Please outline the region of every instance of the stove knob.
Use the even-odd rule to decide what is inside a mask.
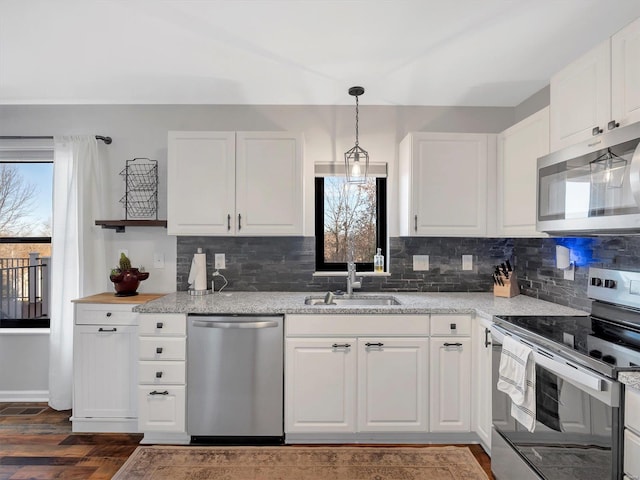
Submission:
[[[589,356],[598,359],[602,358],[602,352],[594,349],[594,350],[589,351]]]
[[[610,355],[604,355],[602,358],[603,361],[609,364],[615,365],[616,363],[616,359],[614,356]]]
[[[602,285],[602,279],[597,277],[592,277],[591,280],[591,285],[594,286],[598,286],[598,287]]]
[[[613,280],[608,279],[604,281],[604,287],[612,289],[616,287],[616,282]]]

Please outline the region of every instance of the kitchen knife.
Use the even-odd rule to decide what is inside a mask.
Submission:
[[[512,272],[513,270],[511,265],[508,259],[506,261],[505,259],[506,266],[509,272]]]
[[[492,273],[492,278],[494,285],[498,285],[498,281],[496,277],[495,273]]]
[[[507,280],[509,277],[509,273],[507,269],[507,268],[503,262],[500,266],[505,277]]]

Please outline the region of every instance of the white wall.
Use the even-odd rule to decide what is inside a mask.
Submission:
[[[49,340],[48,329],[34,329],[27,332],[20,330],[4,331],[0,333],[0,402],[25,401],[48,401],[48,374]]]

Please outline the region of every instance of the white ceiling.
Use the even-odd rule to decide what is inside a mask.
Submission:
[[[0,104],[353,104],[354,99],[347,94],[348,87],[361,84],[367,90],[360,100],[361,105],[432,105],[515,106],[548,84],[550,75],[639,16],[640,0],[0,0]]]

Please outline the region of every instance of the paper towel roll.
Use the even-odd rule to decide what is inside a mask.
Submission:
[[[207,289],[206,259],[206,254],[202,253],[196,253],[193,257],[190,271],[188,281],[191,289],[200,291]]]

